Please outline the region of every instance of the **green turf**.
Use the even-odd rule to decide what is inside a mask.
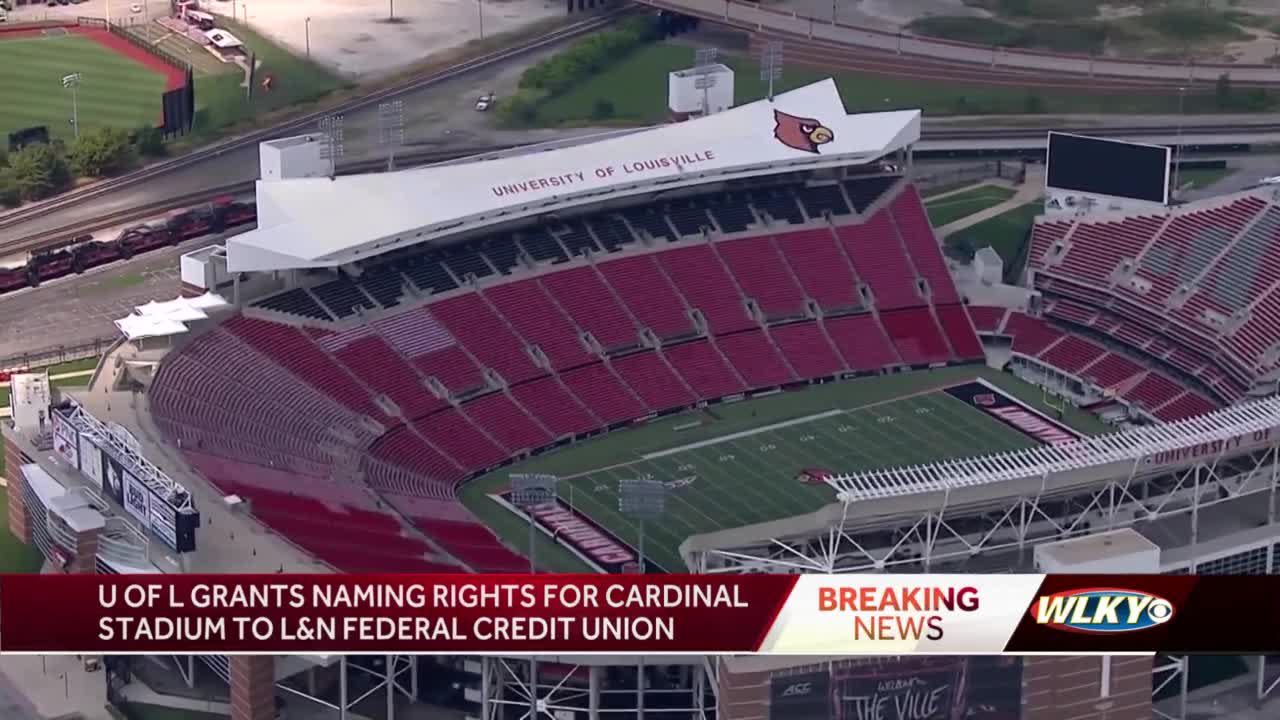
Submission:
[[[81,73],[81,84],[77,92],[78,118],[82,130],[104,127],[131,129],[158,122],[161,115],[161,98],[166,82],[164,76],[87,38],[73,35],[0,39],[0,133],[5,134],[26,127],[45,125],[53,136],[69,141],[74,135],[70,120],[72,116],[72,92],[62,87],[62,77],[72,73]]]
[[[47,367],[48,372],[52,375],[95,369],[100,359],[101,358],[86,358],[53,365]]]
[[[918,108],[930,115],[1104,113],[1178,113],[1180,104],[1176,93],[1165,95],[1135,94],[1124,95],[1034,92],[1018,87],[965,85],[958,83],[851,73],[837,73],[794,65],[787,67],[775,87],[778,92],[801,87],[829,77],[835,79],[849,113]],[[532,124],[542,126],[566,126],[601,124],[591,116],[598,100],[608,100],[613,106],[615,124],[659,123],[667,120],[668,73],[694,64],[694,48],[666,43],[646,46],[577,84],[571,91],[542,103]],[[764,98],[767,86],[761,82],[758,63],[751,58],[723,53],[720,60],[735,70],[734,103],[741,104]],[[1184,112],[1218,112],[1211,91],[1186,96]]]
[[[926,210],[931,223],[936,229],[999,204],[1014,196],[1015,191],[1003,187],[991,185],[984,185],[966,191],[926,201]]]
[[[1232,168],[1196,168],[1178,171],[1177,182],[1179,186],[1186,186],[1190,189],[1201,189],[1209,187],[1237,171]]]
[[[39,369],[48,371],[51,376],[56,376],[62,374],[88,371],[96,368],[99,358],[87,358],[79,360],[58,364]],[[90,378],[89,374],[59,380],[55,379],[50,382],[55,387],[80,387],[85,386]],[[9,407],[10,387],[7,385],[0,385],[0,407]]]
[[[0,488],[0,573],[38,573],[43,563],[43,559],[38,550],[33,547],[21,543],[8,531],[8,501],[7,488]],[[3,453],[0,453],[0,474],[4,471],[4,464]]]
[[[972,252],[990,245],[1005,262],[1004,279],[1011,282],[1019,276],[1025,261],[1025,246],[1026,235],[1035,217],[1043,213],[1043,202],[1035,201],[1016,208],[949,235],[945,241],[949,252],[958,255],[968,255]]]
[[[981,377],[1038,408],[1043,398],[1039,390],[1007,375],[977,365],[842,382],[679,415],[533,459],[470,483],[462,489],[463,500],[478,516],[519,548],[528,544],[527,525],[486,495],[506,486],[511,472],[550,472],[562,476],[561,497],[633,545],[639,539],[635,527],[616,513],[617,480],[648,475],[668,481],[692,475],[696,481],[675,490],[665,518],[646,527],[647,554],[669,571],[682,568],[677,546],[690,535],[810,512],[834,499],[828,487],[799,484],[793,476],[807,465],[847,471],[1031,446],[1033,441],[935,389]],[[541,566],[564,571],[583,571],[585,566],[568,551],[541,537],[537,552]],[[1091,415],[1071,410],[1066,421],[1090,434],[1104,429]],[[722,441],[647,460],[642,456],[717,438]],[[805,417],[806,421],[762,430]],[[697,428],[677,430],[696,422]]]

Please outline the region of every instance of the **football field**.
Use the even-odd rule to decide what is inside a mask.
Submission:
[[[512,472],[549,472],[560,476],[559,507],[598,527],[606,536],[634,548],[639,540],[637,524],[617,511],[619,479],[646,478],[662,481],[668,488],[666,513],[645,525],[645,556],[668,572],[685,570],[677,548],[689,536],[810,513],[833,501],[835,493],[823,483],[804,482],[803,470],[840,473],[1036,446],[1038,439],[983,409],[989,401],[1034,413],[1045,412],[1040,391],[1008,375],[979,367],[963,367],[833,383],[678,415],[543,456],[477,480],[462,490],[466,503],[518,548],[527,546],[527,525],[502,498]],[[581,560],[548,542],[538,549],[541,565],[564,570],[585,569]],[[1086,434],[1102,429],[1090,416],[1072,412],[1063,423]]]
[[[82,130],[111,127],[129,130],[158,123],[162,115],[161,96],[166,87],[166,77],[129,57],[115,52],[93,39],[56,29],[56,34],[0,38],[0,135],[39,125],[47,126],[50,134],[70,142],[74,134],[71,122],[73,111],[71,90],[63,86],[64,76],[80,73],[80,82],[76,92],[76,112]]]

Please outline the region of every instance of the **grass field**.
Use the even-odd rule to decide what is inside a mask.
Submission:
[[[919,108],[929,115],[1101,113],[1178,113],[1177,93],[1170,95],[1096,95],[1072,93],[1034,93],[1022,87],[982,86],[851,73],[836,73],[789,65],[774,89],[785,92],[832,76],[850,113]],[[670,71],[690,67],[694,62],[694,49],[686,46],[664,43],[646,46],[574,86],[570,91],[542,103],[532,124],[540,126],[567,126],[602,123],[591,116],[598,100],[606,100],[613,104],[615,124],[659,123],[667,120],[667,76]],[[720,60],[735,70],[735,105],[764,98],[766,85],[761,82],[758,63],[753,59],[721,52]],[[1211,94],[1186,96],[1185,112],[1216,112]]]
[[[8,498],[6,488],[0,487],[0,573],[34,573],[39,571],[43,563],[43,558],[35,547],[22,544],[8,531]],[[0,453],[0,472],[3,472],[3,459]]]
[[[1178,185],[1186,186],[1190,189],[1200,189],[1207,188],[1235,172],[1235,168],[1197,168],[1185,169],[1178,172]]]
[[[1018,277],[1025,263],[1026,235],[1035,217],[1043,213],[1043,202],[1037,201],[1013,209],[948,236],[945,241],[948,252],[958,255],[965,255],[990,245],[1005,262],[1004,278],[1007,283]]]
[[[969,366],[829,384],[668,418],[531,460],[472,482],[461,491],[466,505],[518,547],[527,545],[527,524],[488,496],[506,487],[512,472],[550,472],[561,476],[560,499],[634,546],[639,537],[635,526],[617,513],[617,483],[619,479],[649,476],[667,482],[672,489],[665,517],[646,526],[646,555],[669,572],[683,569],[677,547],[687,536],[811,512],[835,499],[827,486],[802,484],[794,478],[800,469],[815,466],[843,472],[936,460],[953,456],[1030,447],[1035,442],[939,389],[982,378],[1029,405],[1040,407],[1041,391],[1008,375],[981,367]],[[538,548],[539,564],[568,572],[586,567],[569,552],[543,537]],[[1103,426],[1087,414],[1070,412],[1066,421],[1084,433],[1099,432]]]
[[[97,365],[99,358],[88,358],[81,360],[76,360],[39,369],[47,369],[51,376],[69,373],[75,373],[93,370]],[[77,387],[86,385],[90,376],[84,375],[72,378],[56,379],[50,382],[55,387]],[[9,384],[0,385],[0,408],[8,407],[10,392]],[[0,456],[0,471],[3,471],[3,460]]]
[[[237,66],[232,72],[196,76],[197,116],[197,130],[213,130],[289,106],[315,100],[345,85],[342,79],[314,62],[295,55],[239,22],[220,16],[218,24],[239,38],[254,55],[259,63],[253,100],[246,99],[243,74]],[[261,82],[268,75],[274,78],[271,91],[262,91]]]
[[[982,185],[972,189],[935,199],[926,200],[926,210],[931,223],[936,229],[1006,201],[1015,194],[1014,190],[994,185]]]
[[[71,91],[62,87],[62,77],[72,73],[81,73],[81,83],[77,93],[78,118],[82,130],[106,126],[129,129],[158,122],[161,114],[160,98],[166,84],[166,78],[135,61],[112,51],[91,39],[75,35],[6,38],[0,42],[0,132],[4,134],[26,127],[46,125],[52,135],[69,141],[73,136]]]

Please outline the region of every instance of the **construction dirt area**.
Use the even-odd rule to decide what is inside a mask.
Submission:
[[[245,19],[256,30],[301,56],[310,44],[310,58],[348,78],[362,80],[392,73],[438,52],[456,47],[484,36],[516,30],[534,22],[564,15],[567,9],[563,0],[358,0],[323,3],[308,3],[295,0],[205,0],[201,4],[204,11]]]

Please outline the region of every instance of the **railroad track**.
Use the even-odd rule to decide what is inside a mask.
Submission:
[[[203,190],[157,201],[98,216],[94,220],[65,226],[51,231],[30,235],[0,246],[0,252],[9,253],[33,252],[45,249],[78,235],[89,234],[103,229],[148,219],[166,212],[198,205],[222,196],[243,194],[253,191],[256,181],[246,181]],[[402,167],[428,164],[513,149],[515,145],[477,147],[446,151],[435,150],[403,151],[396,158]],[[342,164],[338,169],[338,175],[348,175],[384,170],[387,162],[383,157]]]
[[[15,242],[0,246],[0,252],[10,253],[33,252],[49,248],[69,238],[115,226],[144,220],[167,212],[200,204],[221,196],[248,193],[254,189],[255,181],[246,181],[174,197],[99,216],[92,221],[68,225],[54,230],[24,237]],[[922,138],[933,141],[1006,139],[1013,140],[1045,138],[1050,127],[1000,129],[980,128],[925,128],[922,132]],[[402,152],[397,158],[403,170],[409,166],[422,165],[516,149],[524,145],[501,145],[476,147],[449,151],[427,150]],[[1280,133],[1280,123],[1183,126],[1182,135],[1193,136],[1199,134],[1230,135]],[[1164,126],[1131,126],[1121,127],[1051,128],[1056,130],[1113,137],[1126,137],[1176,133],[1178,128]],[[387,165],[383,158],[367,160],[343,164],[338,171],[339,176],[380,171]]]
[[[35,218],[45,216],[127,187],[151,180],[177,170],[190,167],[220,154],[315,127],[319,120],[327,115],[349,113],[364,109],[398,96],[424,89],[443,82],[529,53],[550,45],[597,30],[633,10],[629,7],[622,7],[545,34],[521,44],[483,55],[426,76],[406,81],[320,111],[289,119],[274,126],[221,141],[183,156],[149,166],[140,170],[25,208],[21,208],[0,216],[0,232]]]

